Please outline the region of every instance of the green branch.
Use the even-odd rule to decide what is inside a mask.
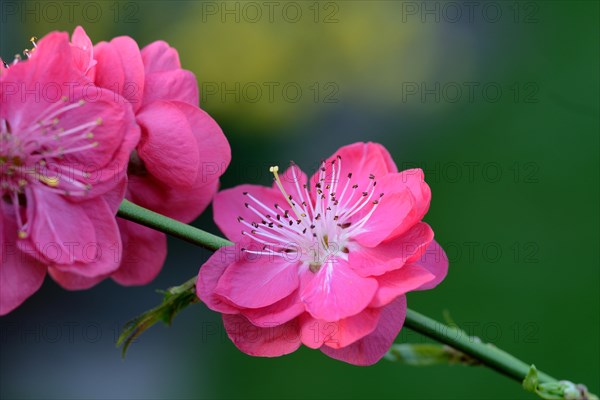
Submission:
[[[458,329],[438,322],[415,311],[408,309],[406,314],[405,327],[453,348],[484,365],[520,383],[524,382],[527,377],[531,376],[532,366],[490,344],[482,343],[474,338],[470,337]],[[225,239],[169,218],[124,200],[118,212],[118,216],[179,238],[204,248],[214,251],[221,247],[232,245],[233,243]],[[118,342],[127,346],[146,329],[160,320],[170,322],[173,316],[189,303],[182,304],[181,299],[188,299],[191,305],[196,296],[191,296],[195,291],[193,279],[180,286],[167,290],[165,301],[158,307],[143,314],[129,323]],[[552,377],[536,370],[536,385],[551,384],[555,386],[562,384]]]

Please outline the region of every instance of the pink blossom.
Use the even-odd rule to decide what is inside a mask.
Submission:
[[[434,288],[447,274],[448,261],[443,250],[433,239],[433,231],[422,219],[429,207],[431,194],[420,169],[399,172],[385,147],[372,143],[356,143],[343,147],[324,163],[308,184],[306,176],[295,164],[279,177],[277,166],[272,168],[275,178],[273,187],[243,185],[217,193],[213,203],[216,223],[228,238],[237,244],[233,247],[220,248],[200,269],[197,285],[198,296],[209,308],[222,313],[226,331],[236,346],[245,353],[257,356],[278,356],[295,351],[301,344],[321,351],[331,357],[358,365],[369,365],[378,361],[390,347],[405,321],[406,292]]]
[[[139,129],[135,124],[130,105],[118,94],[96,87],[82,72],[80,58],[70,44],[68,34],[55,32],[45,36],[28,55],[27,60],[2,66],[0,78],[0,176],[1,180],[0,217],[1,260],[0,275],[0,315],[4,315],[17,307],[40,287],[47,272],[62,284],[74,281],[94,282],[119,268],[122,250],[120,236],[115,216],[126,189],[127,177],[125,172],[129,156],[139,139]]]
[[[199,101],[198,84],[193,73],[182,69],[177,51],[162,41],[153,42],[141,50],[132,38],[124,36],[96,44],[91,52],[83,52],[93,59],[81,63],[92,66],[96,85],[112,90],[126,98],[132,105],[137,123],[141,129],[141,140],[131,156],[128,169],[129,181],[126,198],[139,205],[186,223],[191,222],[204,211],[217,191],[220,177],[227,167],[231,158],[229,145],[219,126],[209,115],[198,107]],[[122,266],[110,276],[119,283],[125,285],[137,285],[149,283],[159,273],[166,257],[166,235],[126,220],[118,219],[124,244],[124,254]],[[90,39],[83,39],[80,31],[79,43],[88,43]]]

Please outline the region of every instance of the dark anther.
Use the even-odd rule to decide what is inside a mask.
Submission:
[[[358,188],[358,184],[356,184],[352,186],[352,189],[354,189]]]

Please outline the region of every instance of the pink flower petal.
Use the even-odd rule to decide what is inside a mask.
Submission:
[[[228,266],[235,262],[239,255],[235,245],[228,247],[224,247],[219,249],[204,263],[200,269],[196,285],[196,293],[200,300],[205,303],[207,307],[215,311],[227,314],[235,314],[239,313],[239,309],[228,302],[221,296],[214,294],[219,280]]]
[[[215,194],[219,184],[219,177],[224,173],[231,159],[231,154],[229,145],[221,130],[213,119],[200,109],[181,102],[169,102],[169,104],[176,106],[181,114],[185,115],[190,126],[196,142],[193,146],[197,149],[199,160],[196,170],[196,178],[189,187],[175,187],[171,181],[162,181],[150,174],[130,176],[128,198],[137,204],[183,222],[190,222],[205,210]]]
[[[330,261],[323,265],[310,282],[301,290],[301,299],[305,303],[307,311],[315,318],[326,321],[335,321],[355,315],[364,310],[371,301],[377,289],[377,281],[371,278],[365,278],[357,275],[345,261],[338,259],[334,262]]]
[[[405,189],[398,192],[389,192],[381,191],[385,193],[383,197],[379,199],[379,204],[362,229],[353,238],[364,246],[370,247],[374,247],[390,237],[395,230],[401,225],[410,212],[413,206],[413,200],[409,191]],[[368,210],[361,214],[356,218],[361,218]]]
[[[62,264],[67,265],[77,262],[86,263],[97,256],[97,249],[94,245],[97,241],[95,229],[86,209],[96,202],[90,202],[84,207],[73,204],[60,195],[48,194],[41,188],[31,188],[32,200],[35,205],[35,216],[31,222],[31,239],[40,253],[44,255],[49,264]],[[114,217],[107,215],[109,219]],[[88,250],[83,252],[84,247]]]
[[[338,321],[330,322],[316,319],[306,312],[301,314],[298,319],[300,327],[300,337],[303,344],[312,349],[319,349],[324,343],[335,340],[334,336],[338,331]]]
[[[421,221],[429,209],[431,198],[431,191],[428,185],[424,180],[424,175],[422,169],[413,169],[403,171],[397,174],[391,174],[385,177],[379,182],[382,188],[396,188],[404,186],[411,192],[413,199],[413,206],[410,212],[401,225],[400,224],[390,236],[395,236],[401,234],[417,222]]]
[[[80,275],[76,273],[66,272],[53,267],[49,267],[48,272],[51,278],[58,283],[63,289],[75,291],[76,290],[86,290],[93,287],[108,277],[111,274],[108,274],[96,277],[88,277]]]
[[[89,84],[71,62],[67,62],[63,60],[72,60],[72,55],[68,35],[62,32],[54,32],[47,35],[39,41],[35,52],[35,56],[25,62],[20,62],[12,66],[2,75],[5,88],[12,87],[10,91],[4,89],[0,111],[1,115],[8,118],[11,128],[15,132],[27,129],[33,121],[38,121],[40,115],[53,103],[60,100],[61,96],[69,95],[70,87],[81,90],[85,85]],[[69,86],[57,84],[59,82],[67,82]]]
[[[93,51],[93,43],[85,31],[81,26],[77,26],[72,35],[71,42],[73,46],[72,50],[74,63],[81,72],[93,81],[94,80],[95,72],[93,69],[97,62],[94,58]]]
[[[106,276],[118,269],[121,263],[122,251],[122,244],[116,219],[109,206],[101,197],[82,204],[78,207],[71,205],[67,210],[68,219],[77,218],[91,222],[93,239],[90,239],[90,232],[80,232],[79,238],[74,238],[72,230],[67,228],[64,219],[60,225],[60,232],[54,245],[59,245],[60,240],[69,240],[72,244],[67,247],[66,242],[62,242],[62,247],[68,249],[67,257],[77,257],[75,262],[64,264],[58,263],[54,254],[45,249],[46,254],[52,255],[50,266],[62,272],[69,272],[91,278]],[[37,237],[52,239],[52,236],[45,236],[40,234],[40,216],[36,215],[36,222],[38,228],[34,224],[33,229],[37,229],[37,233],[32,235],[32,241]],[[77,221],[73,226],[82,226],[82,221]],[[81,208],[85,210],[85,217],[80,212]],[[47,221],[53,222],[57,221],[48,217]]]
[[[143,105],[151,104],[152,102],[160,100],[179,101],[198,107],[199,101],[199,93],[198,84],[195,76],[192,72],[185,70],[180,69],[176,70],[151,73],[146,75],[145,80],[145,94],[143,100]]]
[[[16,245],[18,228],[12,211],[7,209],[9,206],[0,200],[0,236],[0,243],[2,243],[0,250],[0,315],[5,315],[19,306],[29,297],[39,289],[43,283],[46,272],[46,266],[36,257],[21,251]]]
[[[165,234],[124,219],[118,219],[117,221],[120,230],[123,243],[123,254],[121,264],[118,270],[111,275],[111,278],[121,285],[131,286],[134,285],[144,285],[152,281],[158,274],[162,268],[167,255],[167,240]]]
[[[258,308],[249,308],[240,310],[240,313],[243,315],[254,325],[262,327],[269,327],[282,324],[302,315],[308,315],[305,311],[305,306],[300,297],[301,290],[312,280],[313,273],[309,272],[307,268],[300,267],[299,282],[299,288],[286,297],[269,306]],[[237,245],[246,246],[257,246],[248,239]]]
[[[306,346],[314,349],[319,348],[324,344],[332,348],[340,348],[345,347],[361,339],[375,330],[379,321],[381,310],[378,308],[367,308],[358,314],[335,322],[328,322],[310,317],[309,313],[303,314],[299,320],[301,328],[301,340]]]
[[[135,112],[141,107],[144,94],[144,81],[145,79],[144,68],[140,51],[138,45],[132,38],[125,36],[115,38],[108,43],[102,42],[95,46],[95,57],[97,61],[96,70],[96,85],[109,89],[123,96],[126,100],[130,102]]]
[[[332,340],[326,341],[325,345],[332,348],[343,348],[355,342],[372,333],[376,328],[379,322],[381,311],[379,308],[367,308],[358,314],[341,320],[337,322],[337,332],[333,335]]]
[[[239,307],[248,308],[259,308],[271,305],[286,297],[299,287],[298,271],[299,263],[291,263],[281,257],[251,254],[246,252],[241,252],[241,258],[229,265],[221,277],[215,289],[216,294],[224,297]],[[263,246],[254,246],[252,250],[261,250]]]
[[[144,162],[145,168],[156,178],[172,187],[179,188],[186,188],[191,186],[197,177],[200,161],[198,149],[191,127],[187,118],[176,105],[165,101],[157,101],[142,108],[137,115],[137,119],[142,128],[142,137],[137,149],[139,156]]]
[[[326,160],[325,185],[332,185],[336,179],[338,167],[341,163],[341,171],[339,172],[340,182],[345,183],[349,175],[352,174],[351,183],[358,185],[358,189],[352,192],[348,192],[346,196],[350,195],[350,203],[353,204],[360,200],[362,191],[366,191],[371,182],[370,175],[374,176],[376,180],[384,176],[389,173],[397,172],[397,169],[391,157],[385,148],[380,144],[369,142],[368,143],[358,142],[341,148]],[[319,182],[320,176],[320,171],[318,171],[310,178],[310,182],[312,189]],[[334,174],[334,168],[330,162],[336,159],[335,168],[335,177]],[[341,157],[341,162],[337,161],[337,156]],[[312,193],[314,197],[314,189]]]
[[[250,207],[243,207],[246,203],[256,209],[261,213],[275,217],[275,213],[266,210],[259,205],[243,193],[248,193],[258,200],[266,206],[273,210],[275,203],[281,204],[285,204],[285,200],[279,191],[266,187],[246,184],[237,186],[233,188],[221,191],[214,196],[213,205],[215,223],[228,239],[237,242],[243,239],[242,230],[248,231],[248,227],[239,222],[238,218],[241,217],[249,223],[254,221],[260,222],[261,218],[254,213]]]
[[[192,133],[196,141],[196,146],[198,150],[200,165],[199,173],[202,178],[200,182],[204,185],[218,180],[228,167],[231,160],[231,150],[227,139],[219,126],[214,119],[204,111],[194,106],[178,101],[171,101],[172,104],[176,105],[181,113],[185,115],[192,129]]]
[[[369,174],[373,174],[377,179],[389,173],[397,172],[397,168],[388,151],[381,145],[377,143],[367,142],[368,143],[359,142],[342,147],[328,158],[327,162],[334,160],[340,155],[342,163],[341,177],[346,177],[348,173],[352,173],[353,177],[360,186],[367,186],[369,179]],[[318,171],[311,179],[311,185],[318,181]]]
[[[448,259],[446,254],[439,244],[435,241],[432,241],[423,254],[419,259],[414,261],[414,263],[426,269],[433,274],[435,278],[414,290],[428,290],[433,288],[443,281],[447,274],[448,270]]]
[[[141,54],[146,74],[157,72],[161,72],[174,70],[182,68],[177,51],[164,41],[156,41],[146,46],[141,50]]]
[[[241,314],[245,316],[253,325],[261,327],[270,327],[283,324],[297,317],[306,310],[300,299],[298,291],[297,290],[283,299],[269,306],[257,309],[252,309],[250,308],[241,310]]]
[[[291,353],[298,349],[301,344],[299,336],[299,332],[298,321],[295,319],[282,325],[266,328],[257,327],[251,324],[246,318],[241,315],[230,315],[224,314],[223,319],[224,325],[229,337],[238,348],[245,353],[253,356],[270,357],[275,357]]]
[[[416,290],[423,285],[434,280],[435,276],[426,269],[416,264],[407,264],[396,270],[388,272],[376,278],[379,284],[379,288],[370,305],[372,307],[384,307],[398,297],[410,291]]]
[[[399,268],[408,261],[413,260],[421,256],[434,237],[433,231],[428,224],[420,222],[413,226],[410,230],[399,236],[391,240],[385,241],[375,247],[365,247],[358,244],[349,244],[349,263],[353,270],[362,276],[374,276],[381,275],[389,271]]]
[[[325,345],[321,349],[322,352],[330,357],[355,365],[365,366],[374,364],[382,358],[389,349],[403,326],[406,314],[406,297],[402,296],[384,308],[383,308],[377,328],[374,332],[348,346],[338,349],[334,349]]]

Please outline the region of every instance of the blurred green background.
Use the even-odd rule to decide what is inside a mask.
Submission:
[[[29,37],[83,25],[94,42],[131,34],[141,46],[162,38],[179,50],[183,66],[197,74],[202,92],[202,106],[220,123],[232,146],[233,162],[221,181],[224,188],[244,182],[269,184],[268,166],[295,161],[308,171],[340,146],[356,141],[377,141],[387,146],[400,168],[423,167],[434,196],[427,219],[450,256],[450,275],[437,290],[408,295],[409,307],[441,320],[444,309],[470,333],[490,341],[556,377],[588,384],[593,392],[600,392],[599,201],[599,4],[593,1],[462,2],[360,1],[314,2],[91,1],[87,2],[1,1],[0,53],[5,60],[29,45]],[[485,368],[449,367],[414,368],[385,362],[366,369],[347,365],[307,349],[276,359],[251,358],[238,351],[225,335],[218,315],[198,304],[177,317],[172,328],[157,327],[142,336],[123,361],[113,343],[120,324],[160,301],[154,290],[177,284],[193,276],[210,253],[177,240],[170,240],[170,256],[158,280],[143,288],[124,288],[108,281],[87,292],[66,292],[48,279],[41,291],[13,313],[0,319],[0,398],[179,398],[336,398],[501,399],[532,398],[515,383]],[[209,209],[194,225],[216,232]],[[396,341],[423,342],[421,336],[404,329]]]

